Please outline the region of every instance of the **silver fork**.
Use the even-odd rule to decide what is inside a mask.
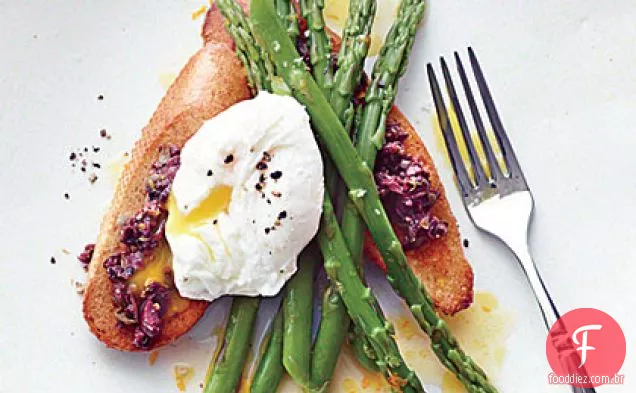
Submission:
[[[462,110],[447,64],[443,57],[440,59],[442,71],[451,107],[455,112],[468,153],[472,177],[461,155],[450,121],[448,112],[432,65],[428,64],[427,71],[439,122],[450,159],[461,193],[464,206],[472,222],[480,229],[498,238],[514,253],[522,268],[534,293],[548,331],[557,322],[560,315],[542,279],[530,254],[528,244],[528,229],[533,212],[534,200],[500,119],[482,71],[472,48],[468,48],[470,62],[485,109],[506,167],[505,172],[497,160],[494,149],[490,142],[462,62],[458,53],[454,53],[457,69],[480,142],[482,146],[490,172],[490,177],[481,163]],[[566,345],[568,354],[563,357],[569,360],[567,370],[573,370],[571,362],[576,362],[571,356],[577,354],[572,345]],[[595,389],[572,387],[572,391],[578,393],[594,393]],[[571,342],[568,337],[553,337],[553,341],[563,344],[563,340]],[[562,334],[565,334],[565,327],[560,325]]]

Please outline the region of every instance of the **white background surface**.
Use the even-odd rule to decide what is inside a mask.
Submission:
[[[177,71],[200,44],[197,32],[202,20],[192,21],[190,14],[202,4],[195,1],[111,2],[62,1],[14,2],[0,1],[0,185],[0,236],[2,247],[0,298],[4,303],[0,326],[0,392],[64,391],[69,392],[177,392],[169,367],[177,359],[194,364],[198,372],[188,391],[195,392],[206,368],[209,348],[209,318],[176,346],[161,354],[155,367],[148,367],[146,355],[121,354],[106,350],[88,333],[80,312],[80,301],[68,280],[83,277],[74,257],[61,254],[63,246],[77,253],[85,242],[92,241],[113,187],[104,170],[99,181],[91,187],[83,174],[71,171],[68,155],[72,149],[96,143],[103,147],[97,158],[103,164],[130,147],[164,92],[159,76]],[[563,312],[578,307],[596,307],[617,318],[626,334],[628,349],[623,371],[627,385],[599,388],[599,392],[634,392],[636,373],[633,343],[636,338],[635,299],[632,283],[635,275],[636,209],[634,105],[636,101],[636,4],[630,1],[432,1],[397,102],[421,133],[440,170],[464,236],[472,241],[467,253],[476,273],[476,288],[494,292],[503,307],[515,313],[514,330],[507,343],[508,352],[497,382],[503,392],[569,391],[565,388],[548,389],[546,384],[545,333],[536,306],[520,270],[507,251],[472,228],[461,207],[449,168],[431,133],[432,108],[425,73],[426,63],[471,45],[476,49],[537,203],[531,243],[535,258],[558,306]],[[98,135],[101,128],[107,128],[114,138],[106,143]],[[65,191],[71,194],[70,202],[62,198]],[[57,265],[48,263],[55,254]]]

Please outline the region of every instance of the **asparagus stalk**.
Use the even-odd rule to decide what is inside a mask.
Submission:
[[[312,242],[300,255],[298,261],[299,270],[286,285],[282,306],[283,314],[283,329],[282,364],[294,381],[304,388],[308,388],[310,380],[311,343],[313,296],[313,282],[315,267],[320,257],[315,246]],[[276,0],[277,14],[280,21],[287,26],[287,34],[294,42],[297,38],[299,31],[296,13],[289,0]]]
[[[310,379],[310,366],[313,295],[313,283],[315,266],[320,257],[318,251],[312,241],[302,252],[298,260],[299,270],[290,280],[286,286],[283,302],[284,329],[283,338],[283,352],[282,361],[285,368],[294,381],[304,388],[308,388]]]
[[[221,360],[215,363],[215,359],[212,359],[212,371],[206,381],[204,393],[219,392],[234,392],[238,384],[247,355],[254,321],[260,302],[260,298],[235,297],[231,309],[224,342],[224,352]],[[250,23],[239,4],[232,0],[217,0],[217,6],[228,22],[225,27],[235,42],[238,57],[244,64],[251,89],[254,94],[260,89],[271,90],[275,81],[274,74],[274,68],[268,55],[253,39]],[[280,380],[280,376],[276,377],[275,366],[265,368],[272,372],[271,378]],[[276,361],[272,360],[273,365]]]
[[[363,284],[358,274],[357,269],[349,254],[337,221],[329,195],[326,192],[323,204],[323,212],[318,239],[323,253],[325,269],[330,279],[336,285],[351,317],[354,321],[364,332],[377,355],[377,365],[392,386],[405,392],[425,392],[414,371],[410,370],[402,358],[393,336],[394,332],[390,323],[384,318],[370,289]]]
[[[379,371],[377,364],[377,355],[374,353],[373,348],[366,337],[365,338],[364,333],[356,324],[348,327],[349,329],[349,341],[354,354],[362,366],[371,371]],[[348,330],[344,330],[345,334]]]
[[[349,196],[362,216],[387,266],[387,278],[397,292],[407,303],[421,327],[431,339],[433,350],[445,367],[452,371],[470,392],[496,392],[483,371],[471,358],[464,353],[444,322],[434,310],[431,298],[408,264],[406,256],[385,212],[376,189],[371,169],[363,162],[350,141],[346,131],[319,88],[304,66],[294,46],[287,36],[283,28],[276,22],[272,22],[275,16],[273,8],[266,0],[251,0],[251,13],[254,32],[258,42],[267,48],[275,64],[277,70],[292,90],[293,95],[306,106],[315,128],[349,190]],[[321,236],[321,250],[327,246]],[[341,296],[351,289],[344,283],[347,291],[341,291]],[[402,18],[402,22],[406,23],[412,18]],[[355,312],[352,307],[346,306],[350,313]],[[391,66],[393,62],[387,62],[386,66]],[[416,7],[411,11],[418,11]]]
[[[282,365],[283,335],[283,325],[282,308],[277,314],[273,322],[269,340],[265,351],[260,361],[256,372],[253,378],[250,388],[250,393],[275,393],[282,377],[284,371]]]
[[[356,147],[359,156],[369,168],[373,168],[378,150],[382,147],[384,140],[386,118],[397,93],[397,84],[406,69],[408,58],[414,43],[416,30],[424,15],[425,4],[424,0],[402,0],[396,19],[388,33],[383,46],[373,68],[371,82],[365,96],[365,105],[362,110],[357,130]],[[364,224],[354,204],[348,204],[345,208],[342,220],[342,227],[348,241],[352,255],[356,259],[361,258],[364,238]]]
[[[325,303],[323,307],[324,317],[316,345],[317,350],[314,354],[314,365],[318,366],[312,370],[312,381],[312,390],[317,391],[326,391],[333,370],[332,366],[325,375],[322,368],[323,360],[331,361],[331,357],[335,355],[333,362],[334,367],[344,336],[334,329],[342,328],[343,322],[348,322],[341,302],[335,290],[326,292]],[[326,34],[322,17],[322,6],[318,1],[305,0],[301,2],[301,8],[310,28],[310,56],[313,71],[320,87],[325,95],[329,94],[332,81],[332,66],[330,57],[331,51],[330,42]],[[389,380],[398,384],[400,388],[406,384],[405,391],[424,391],[417,378],[401,359],[397,346],[390,336],[391,332],[387,321],[383,317],[371,294],[368,300],[362,300],[367,306],[365,310],[374,314],[381,328],[367,332],[379,334],[379,329],[384,329],[384,340],[388,342],[389,349],[386,354],[386,358],[378,362],[384,365],[385,374]],[[327,192],[333,193],[337,182],[337,173],[328,159],[325,166]],[[331,214],[331,223],[338,231],[339,228],[329,199],[326,195],[325,215]],[[354,276],[348,275],[353,282],[364,288],[362,282],[356,272],[355,268],[349,260],[349,268],[353,267]],[[346,258],[346,247],[342,247],[338,252],[331,252],[332,258]],[[285,306],[285,316],[290,312],[304,309],[294,304]],[[322,342],[333,333],[341,340],[334,346],[333,338],[330,343]],[[323,358],[321,347],[336,349]],[[323,249],[325,242],[325,232],[321,232],[319,238]],[[332,281],[337,283],[337,276],[330,274]],[[345,244],[340,236],[340,246]],[[331,269],[325,261],[326,270]],[[284,350],[287,341],[283,340]],[[322,228],[326,227],[323,221]],[[290,282],[289,288],[293,288]]]
[[[330,97],[330,103],[334,111],[338,116],[346,129],[350,130],[353,120],[354,111],[352,99],[356,89],[361,81],[364,63],[370,46],[370,34],[376,9],[376,0],[350,0],[348,15],[343,32],[337,63],[338,68],[334,76],[334,85]]]
[[[326,392],[329,384],[331,380],[340,351],[345,338],[345,332],[349,329],[350,321],[341,298],[334,285],[329,285],[323,293],[321,315],[321,319],[316,338],[312,357],[311,376],[311,386],[314,392]]]
[[[296,40],[299,34],[299,29],[296,12],[293,5],[291,4],[290,0],[275,0],[275,5],[277,13],[280,19],[287,27],[287,33],[290,38],[294,41]]]
[[[312,67],[312,71],[317,84],[322,90],[324,95],[329,97],[333,81],[333,74],[331,44],[330,39],[325,29],[325,24],[323,16],[324,0],[299,0],[301,14],[307,23],[308,33],[308,40],[310,52],[310,60]]]
[[[285,367],[293,378],[302,385],[307,385],[309,381],[309,358],[311,343],[311,321],[307,327],[303,321],[311,320],[305,313],[311,313],[312,293],[302,293],[306,287],[311,291],[312,286],[294,282],[295,280],[306,281],[300,278],[308,275],[301,271],[288,285],[283,305],[287,312],[283,313],[285,317],[283,323],[284,329],[282,350],[278,354],[274,352],[267,361],[273,366],[263,369],[259,375],[259,380],[279,381],[280,377],[277,369],[273,365],[276,361],[284,363]],[[267,55],[252,37],[251,26],[242,9],[235,2],[226,0],[219,0],[217,5],[228,22],[228,30],[236,43],[238,56],[243,62],[255,89],[287,91],[283,81],[274,75],[273,68]],[[291,12],[293,8],[288,0],[276,0],[277,13],[280,20],[288,26],[287,31],[291,38],[295,39],[298,34],[298,28],[295,12]],[[304,265],[316,263],[307,254],[305,258],[301,255],[301,270],[305,269]],[[297,308],[299,302],[304,303],[301,308]],[[269,371],[275,374],[269,375]],[[278,355],[277,361],[274,356]]]
[[[399,387],[406,385],[404,389],[409,392],[415,392],[424,391],[414,373],[406,367],[400,355],[396,344],[390,334],[389,323],[381,317],[373,303],[368,300],[369,298],[373,300],[373,297],[357,275],[355,267],[349,258],[349,267],[353,269],[354,275],[346,274],[351,281],[358,284],[358,289],[362,288],[357,295],[364,294],[364,299],[360,296],[349,296],[352,302],[360,302],[363,306],[354,308],[370,315],[371,324],[368,325],[367,333],[372,335],[378,344],[378,349],[382,349],[383,358],[378,360],[378,364],[381,365],[388,379]],[[340,234],[340,247],[339,252],[345,252],[341,255],[337,252],[331,252],[331,256],[334,261],[341,257],[347,260],[346,248],[344,242]],[[332,208],[330,209],[332,222],[338,230],[336,219]],[[327,207],[331,206],[330,200],[326,199]]]
[[[369,168],[373,168],[378,149],[382,146],[384,139],[386,117],[397,93],[397,85],[399,78],[405,71],[408,57],[413,45],[417,26],[422,20],[424,9],[424,3],[420,1],[410,2],[402,1],[396,21],[390,30],[376,62],[371,77],[371,82],[365,97],[365,105],[362,110],[359,117],[356,141],[359,155]],[[355,205],[349,200],[344,206],[344,212],[342,216],[342,229],[353,259],[361,266],[365,227]],[[364,343],[354,341],[353,348],[357,355],[367,353]],[[407,27],[401,27],[407,19]]]
[[[249,21],[240,5],[234,0],[216,0],[216,3],[221,13],[227,21],[226,25],[226,29],[235,42],[237,55],[244,65],[247,73],[249,84],[253,94],[256,94],[259,89],[262,89],[270,91],[273,83],[272,78],[275,73],[273,65],[270,60],[268,55],[261,46],[257,45],[252,36],[252,29]]]
[[[233,301],[229,319],[226,330],[224,342],[224,350],[220,360],[213,365],[213,370],[207,379],[205,384],[204,393],[233,393],[238,385],[250,345],[253,325],[260,301],[258,298],[242,297],[235,297]]]
[[[345,127],[351,124],[350,118],[353,112],[352,97],[360,81],[364,60],[368,51],[370,38],[369,37],[376,6],[375,0],[352,0],[349,5],[349,13],[344,29],[338,59],[338,69],[334,76],[334,84],[331,90],[331,105]],[[326,389],[332,377],[342,345],[351,324],[343,303],[333,285],[327,288],[323,296],[322,316],[316,339],[312,361],[312,385],[320,389]],[[372,370],[378,370],[374,360],[366,354],[373,351],[360,329],[356,329],[351,335],[355,353],[361,364]],[[334,198],[338,177],[330,157],[325,157],[325,182],[330,195]],[[315,68],[319,62],[311,60],[314,65],[313,73],[319,86],[327,94],[330,90],[318,76],[328,73]],[[328,57],[321,52],[331,49],[327,46],[316,46],[316,50],[310,54],[320,60]],[[320,30],[325,35],[327,35],[323,23]],[[305,9],[309,7],[304,0],[301,4]],[[320,32],[314,29],[309,37]],[[359,349],[364,347],[369,350],[366,352]]]
[[[343,343],[350,325],[350,319],[334,282],[330,277],[330,282],[323,294],[320,323],[318,329],[313,351],[311,371],[311,386],[313,392],[327,392]],[[327,195],[333,195],[338,179],[337,172],[331,163],[332,168],[325,167],[325,187]],[[331,162],[323,153],[323,163]]]

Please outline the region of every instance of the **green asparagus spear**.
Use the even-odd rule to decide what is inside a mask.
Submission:
[[[298,259],[298,271],[289,281],[286,286],[283,302],[284,329],[283,340],[283,364],[288,373],[296,383],[304,388],[308,388],[310,379],[310,366],[313,294],[313,282],[315,266],[320,257],[315,245],[312,241],[303,251]]]
[[[315,267],[320,257],[315,245],[311,243],[300,255],[298,261],[298,271],[286,285],[282,306],[283,314],[283,335],[282,362],[288,373],[296,383],[304,388],[308,388],[310,380],[311,343],[313,296],[313,282]],[[299,30],[296,18],[296,13],[288,0],[276,0],[277,12],[280,21],[288,26],[288,36],[295,41]]]
[[[374,65],[371,81],[365,97],[366,104],[363,108],[358,126],[356,140],[356,147],[360,157],[369,168],[373,168],[377,152],[382,147],[384,140],[386,118],[397,93],[397,86],[400,76],[405,72],[409,54],[413,46],[416,30],[424,15],[425,2],[421,0],[403,0],[401,4],[395,21],[386,37],[385,42]],[[342,227],[354,258],[361,258],[364,236],[364,226],[363,221],[354,205],[350,204],[345,209],[342,220]]]
[[[312,287],[313,267],[320,255],[308,249],[302,253],[299,259],[300,272],[286,285],[286,293],[283,302],[284,328],[282,352],[280,359],[290,375],[301,386],[309,385],[310,371],[312,296]],[[235,2],[220,0],[218,6],[228,22],[228,30],[237,44],[237,52],[244,63],[248,73],[252,72],[252,79],[256,88],[263,90],[285,91],[284,82],[274,75],[273,68],[266,53],[255,42],[251,34],[251,26],[242,9]],[[276,4],[278,16],[288,27],[288,31],[294,39],[298,32],[295,10],[292,14],[292,7],[289,1],[277,0]],[[258,379],[273,380],[279,380],[278,371],[272,367],[264,370]],[[277,372],[272,375],[267,375],[269,371]]]
[[[345,307],[340,296],[333,285],[328,285],[323,295],[321,314],[321,320],[314,346],[311,370],[311,387],[314,392],[325,392],[333,375],[335,367],[345,336],[344,332],[348,330],[350,323]]]
[[[352,0],[349,5],[349,14],[344,29],[338,59],[338,69],[335,74],[330,103],[343,124],[348,128],[351,122],[350,117],[353,112],[352,98],[361,77],[363,64],[369,47],[369,37],[376,6],[375,0]],[[338,292],[331,286],[326,289],[323,299],[322,316],[316,339],[312,361],[312,385],[318,389],[326,389],[333,374],[340,351],[350,325],[350,321]],[[364,366],[372,370],[378,370],[374,360],[366,354],[372,350],[361,330],[360,328],[351,333],[354,352]],[[325,157],[325,184],[332,198],[338,182],[338,176],[329,157]],[[311,55],[319,59],[325,58],[324,54],[312,50]],[[320,83],[324,79],[315,78],[324,93],[330,89]],[[314,77],[325,73],[315,69],[317,61],[314,61]],[[317,50],[328,48],[318,46]],[[360,350],[363,346],[368,352]],[[323,24],[321,31],[325,32]],[[345,201],[344,197],[339,199]]]
[[[223,353],[220,360],[214,364],[212,372],[208,377],[205,384],[204,393],[233,393],[238,385],[246,358],[250,347],[252,329],[260,301],[258,298],[242,297],[235,297],[233,301],[229,319],[225,334]]]
[[[374,353],[373,348],[364,334],[364,333],[357,325],[350,325],[348,330],[349,334],[349,342],[354,354],[361,365],[371,371],[380,371],[376,363],[377,359],[377,355]],[[346,329],[343,333],[347,333]]]
[[[340,295],[331,281],[323,294],[320,323],[314,345],[311,367],[311,386],[314,392],[326,392],[331,379],[343,344],[350,325],[350,320]],[[326,192],[333,196],[338,179],[337,172],[328,158],[323,153],[323,161],[325,165],[325,184]]]
[[[275,0],[275,5],[277,13],[280,19],[287,27],[287,31],[288,35],[291,39],[295,41],[299,34],[299,28],[297,19],[297,15],[293,5],[291,4],[290,0]]]
[[[348,313],[354,321],[365,333],[377,356],[377,365],[392,386],[406,392],[425,392],[414,371],[410,370],[402,358],[393,336],[394,332],[390,323],[384,318],[370,289],[365,287],[349,254],[335,215],[331,201],[326,192],[323,204],[323,213],[318,238],[323,254],[325,269],[331,281],[334,282],[347,308]]]
[[[312,374],[311,387],[314,392],[323,392],[327,390],[344,337],[344,333],[349,322],[342,306],[342,302],[335,289],[338,285],[337,275],[328,271],[333,268],[327,261],[327,254],[332,256],[332,266],[336,258],[346,259],[346,247],[342,247],[338,252],[332,251],[328,254],[324,252],[326,233],[322,229],[319,237],[325,258],[325,267],[333,285],[325,294],[323,305],[323,317],[316,342],[312,364]],[[404,384],[406,391],[423,391],[418,379],[402,360],[396,345],[392,338],[386,336],[391,334],[390,326],[381,313],[373,295],[369,294],[368,298],[361,301],[369,306],[365,309],[375,312],[376,321],[384,328],[384,339],[388,341],[389,349],[381,354],[387,356],[377,363],[383,365],[383,371],[389,381],[398,384],[401,389]],[[324,25],[313,23],[314,27],[309,36],[311,49],[310,57],[318,85],[327,97],[331,87],[331,62],[326,52],[330,52],[331,48],[328,41],[322,45],[317,45],[311,40],[317,37],[326,37]],[[328,195],[334,193],[338,178],[337,173],[329,157],[325,157],[325,180],[326,190],[324,214],[331,214],[332,224],[339,231],[338,224],[334,215]],[[317,1],[306,0],[301,2],[301,7],[309,25],[316,20],[322,21],[322,8],[317,5]],[[348,276],[351,281],[358,284],[360,288],[365,288],[354,267],[354,276]],[[324,218],[320,228],[325,228]],[[340,246],[344,244],[340,236]],[[313,12],[306,12],[310,7]],[[323,348],[332,350],[325,352]],[[323,59],[329,59],[326,63]],[[330,335],[335,336],[335,340]]]
[[[366,305],[366,311],[370,311],[380,321],[377,326],[369,331],[369,334],[373,334],[381,344],[383,338],[390,343],[388,345],[390,349],[384,358],[378,360],[378,364],[381,364],[389,380],[400,385],[403,383],[406,384],[405,391],[414,392],[423,391],[415,375],[406,367],[401,359],[396,345],[392,338],[388,335],[387,326],[389,326],[385,320],[378,318],[377,310],[366,300],[362,300],[362,304]],[[357,277],[357,282],[361,288],[365,288],[361,281],[357,275],[353,278]],[[346,248],[342,247],[340,250],[346,252]],[[338,256],[338,254],[332,252],[332,256]],[[354,295],[353,300],[358,300]],[[335,215],[333,219],[335,222]],[[341,245],[344,244],[342,240]],[[337,226],[337,222],[334,224]],[[355,266],[353,268],[355,272]]]
[[[213,369],[206,382],[204,392],[233,392],[237,385],[246,359],[254,320],[261,299],[256,298],[236,297],[233,301],[225,336],[223,357],[219,362],[213,365]],[[239,4],[232,0],[217,0],[217,6],[228,22],[225,27],[236,43],[238,57],[243,63],[247,72],[249,84],[254,94],[260,89],[270,90],[274,81],[274,68],[267,53],[255,43],[252,34],[250,23]],[[272,378],[276,378],[276,374],[272,374]]]
[[[253,378],[250,388],[250,393],[275,393],[282,377],[284,371],[282,363],[283,327],[282,308],[278,312],[273,322],[269,340],[266,349],[259,362],[257,370]]]
[[[357,126],[356,147],[360,157],[370,169],[374,167],[377,150],[383,145],[386,117],[397,92],[397,85],[399,78],[405,71],[408,57],[413,45],[417,26],[421,21],[424,11],[424,2],[404,0],[401,4],[397,18],[387,36],[385,42],[375,63],[371,77],[371,81],[365,97],[366,103],[358,117]],[[342,216],[342,230],[353,258],[361,267],[365,227],[355,205],[349,200],[344,205],[344,212]],[[364,343],[354,337],[353,344],[354,352],[358,355],[366,353]],[[334,98],[332,95],[332,106]]]
[[[315,129],[324,143],[341,176],[349,189],[349,195],[364,219],[388,269],[387,278],[397,292],[407,303],[422,328],[431,339],[432,348],[444,366],[454,373],[470,392],[496,392],[495,388],[490,384],[483,370],[468,356],[461,349],[445,323],[434,310],[431,298],[409,265],[400,243],[392,228],[375,186],[371,169],[360,158],[348,137],[347,133],[312,77],[307,71],[294,46],[287,36],[283,28],[274,20],[275,12],[267,0],[251,0],[251,13],[254,32],[258,42],[268,49],[279,75],[283,77],[295,97],[306,106]]]
[[[262,47],[256,44],[252,35],[252,29],[249,21],[240,5],[234,0],[216,0],[216,3],[221,13],[228,22],[226,25],[226,29],[235,42],[237,55],[244,65],[247,73],[249,85],[255,95],[259,89],[263,90],[271,90],[272,84],[272,76],[275,74],[273,66],[267,54]]]
[[[334,76],[334,83],[330,98],[330,103],[333,109],[347,130],[351,129],[354,111],[352,99],[356,89],[360,83],[364,64],[370,45],[370,34],[376,9],[376,0],[350,0],[348,15],[343,31],[337,64],[337,70]]]
[[[325,29],[325,24],[323,16],[324,0],[299,0],[302,17],[307,21],[308,35],[308,41],[310,53],[310,60],[314,77],[317,83],[323,91],[324,95],[329,97],[331,88],[333,84],[333,74],[331,44],[330,39]]]
[[[321,318],[311,360],[310,385],[313,392],[326,392],[345,337],[341,332],[346,330],[349,324],[349,319],[344,306],[336,290],[328,287],[324,294],[321,312]],[[310,60],[314,77],[325,95],[329,94],[333,80],[333,70],[331,58],[331,43],[325,29],[322,10],[324,5],[322,0],[300,0],[300,10],[308,25],[308,34],[307,38],[310,49]],[[323,156],[326,186],[330,193],[335,189],[338,179],[337,173],[331,161],[328,157]]]

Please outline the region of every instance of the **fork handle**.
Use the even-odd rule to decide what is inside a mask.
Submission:
[[[515,247],[512,245],[509,246],[519,261],[522,267],[535,296],[545,323],[548,332],[554,324],[558,321],[560,315],[543,281],[529,252],[527,244],[523,244]],[[562,349],[565,351],[573,351],[574,355],[578,355],[574,349],[570,339],[566,337],[565,326],[562,333],[557,335],[562,337],[553,337],[552,342],[554,343],[561,338],[561,342],[569,342],[569,347]],[[573,393],[596,393],[595,388],[583,388],[570,386]],[[573,358],[572,356],[563,356],[560,358],[565,369],[571,369]]]
[[[511,248],[518,259],[522,267],[532,289],[539,307],[547,329],[549,330],[556,322],[560,318],[560,314],[557,309],[542,279],[530,254],[527,245],[520,247]]]

